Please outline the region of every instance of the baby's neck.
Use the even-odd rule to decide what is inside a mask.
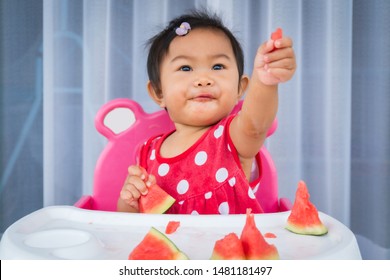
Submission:
[[[163,157],[169,158],[177,156],[181,154],[187,150],[197,142],[204,134],[210,127],[197,127],[189,128],[177,127],[175,132],[174,132],[165,139],[161,146],[160,151],[160,155]]]

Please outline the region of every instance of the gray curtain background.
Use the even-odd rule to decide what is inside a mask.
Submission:
[[[93,120],[99,107],[112,98],[125,97],[136,99],[149,113],[159,108],[148,97],[145,88],[147,80],[145,42],[172,18],[194,7],[207,7],[218,12],[242,43],[246,57],[245,73],[250,73],[255,50],[276,27],[282,27],[285,34],[293,38],[298,66],[296,74],[292,80],[280,86],[279,128],[266,144],[275,161],[278,171],[280,195],[293,200],[298,180],[302,179],[307,182],[312,200],[319,210],[336,218],[351,228],[356,235],[364,259],[390,259],[390,81],[390,1],[382,0],[195,0],[191,1],[157,0],[1,0],[0,8],[0,232],[26,214],[48,205],[73,204],[84,194],[91,194],[94,165],[106,142],[95,130]]]

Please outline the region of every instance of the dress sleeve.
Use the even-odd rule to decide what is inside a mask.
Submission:
[[[153,144],[154,141],[162,136],[162,134],[158,135],[157,135],[150,138],[143,144],[142,145],[139,152],[138,161],[137,159],[138,164],[146,170],[147,170],[148,162],[148,155],[149,155],[152,148]]]

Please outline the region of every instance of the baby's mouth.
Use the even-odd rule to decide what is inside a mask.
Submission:
[[[201,93],[203,94],[199,94],[192,98],[191,100],[199,102],[206,102],[211,101],[215,99],[213,95],[211,94],[205,93]]]

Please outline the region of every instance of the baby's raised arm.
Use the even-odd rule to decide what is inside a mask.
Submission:
[[[243,103],[242,110],[232,122],[230,128],[230,134],[239,154],[241,161],[245,161],[245,159],[252,159],[263,145],[268,130],[276,116],[278,104],[278,83],[287,81],[293,77],[296,67],[295,55],[292,46],[292,39],[283,37],[275,41],[271,39],[261,45],[258,50],[254,62],[253,71],[249,82],[249,86]]]

